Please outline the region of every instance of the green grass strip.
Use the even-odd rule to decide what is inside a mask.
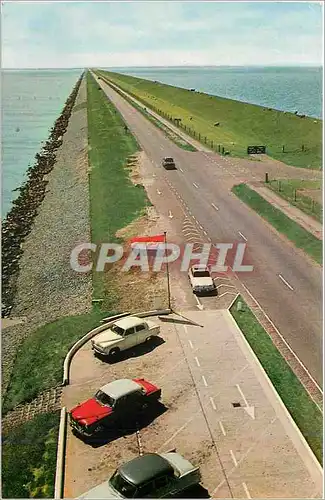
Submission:
[[[294,221],[284,214],[281,210],[277,209],[256,192],[244,184],[240,184],[233,187],[232,190],[238,197],[265,219],[276,229],[294,243],[296,247],[302,249],[316,261],[320,264],[322,263],[322,242],[313,235],[307,231]]]
[[[265,186],[274,191],[279,196],[288,201],[295,206],[321,223],[323,219],[323,211],[322,204],[313,199],[312,197],[301,193],[300,190],[305,189],[319,190],[321,193],[322,187],[322,182],[317,180],[284,179],[279,180],[272,180],[265,184]]]
[[[120,115],[93,78],[88,71],[87,77],[88,99],[88,123],[90,172],[89,176],[90,194],[91,229],[92,242],[96,244],[117,242],[116,231],[126,226],[143,213],[148,201],[143,185],[134,185],[129,178],[129,170],[127,166],[127,158],[139,151],[139,147],[133,135],[125,130],[125,124]],[[111,309],[114,305],[116,298],[113,286],[106,290],[103,272],[93,271],[93,296],[97,299],[105,299],[105,309]]]
[[[64,317],[56,321],[46,324],[30,334],[23,342],[18,351],[10,381],[5,397],[3,407],[3,411],[7,411],[13,408],[20,403],[32,400],[41,392],[61,383],[63,374],[63,364],[65,357],[72,345],[89,331],[99,325],[99,320],[106,316],[111,315],[103,312],[96,311],[84,315]]]
[[[2,498],[54,498],[54,491],[56,464],[57,443],[58,437],[60,413],[47,413],[36,416],[34,419],[11,429],[7,434],[3,434],[2,439]]]
[[[301,383],[277,349],[269,336],[240,296],[238,297],[230,311],[235,320],[260,362],[286,407],[320,463],[322,464],[323,419],[321,411],[313,401]],[[242,304],[242,309],[238,312],[237,307],[239,300]]]

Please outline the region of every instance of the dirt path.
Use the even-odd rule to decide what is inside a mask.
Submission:
[[[309,232],[313,234],[318,239],[322,240],[322,225],[317,221],[303,212],[299,208],[295,207],[287,201],[279,196],[275,193],[266,187],[256,185],[248,184],[248,186],[262,196],[266,200],[274,206],[280,210],[291,219],[298,223],[301,226]]]

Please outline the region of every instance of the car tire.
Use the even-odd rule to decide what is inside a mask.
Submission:
[[[116,359],[119,355],[120,353],[120,349],[118,347],[111,349],[109,352],[109,357],[112,358]]]

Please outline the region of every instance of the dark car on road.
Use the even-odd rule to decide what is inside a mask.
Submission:
[[[148,453],[135,458],[119,467],[112,476],[112,477],[79,497],[80,498],[94,499],[125,498],[168,498],[178,495],[188,489],[199,484],[201,480],[199,467],[195,466],[176,452],[173,451],[159,454],[153,453]]]
[[[173,158],[171,157],[164,157],[162,161],[162,165],[165,169],[170,170],[175,170],[176,168],[175,162]]]

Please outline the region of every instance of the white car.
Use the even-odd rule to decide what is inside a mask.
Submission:
[[[151,321],[142,319],[135,316],[128,316],[117,321],[99,334],[91,341],[92,349],[98,354],[105,356],[117,356],[122,351],[129,349],[150,339],[155,336],[158,336],[160,332],[160,326]]]
[[[198,264],[191,267],[188,272],[188,277],[194,294],[198,294],[211,293],[216,292],[216,286],[211,276],[208,266]]]

